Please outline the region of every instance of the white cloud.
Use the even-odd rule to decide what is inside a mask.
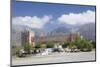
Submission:
[[[34,28],[42,28],[46,23],[51,22],[55,22],[56,24],[55,20],[56,22],[58,19],[59,23],[73,24],[80,24],[91,23],[89,22],[94,23],[95,21],[95,12],[93,11],[88,10],[88,11],[81,13],[75,13],[63,14],[59,17],[57,19],[53,19],[52,21],[52,16],[45,15],[41,17],[35,16],[30,17],[32,16],[26,16],[22,17],[22,16],[17,17],[13,17],[12,20],[12,24],[18,25],[22,25]]]
[[[24,25],[34,28],[42,28],[44,24],[45,24],[51,20],[52,18],[52,16],[46,16],[46,15],[42,17],[32,16],[34,17],[29,16],[21,17],[13,17],[12,20],[12,24],[20,25]]]
[[[60,22],[70,24],[81,24],[90,23],[94,23],[95,21],[95,12],[93,11],[88,10],[88,11],[81,13],[74,13],[64,14],[60,16],[57,20]]]

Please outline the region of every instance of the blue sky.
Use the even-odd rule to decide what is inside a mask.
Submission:
[[[25,2],[13,1],[12,6],[12,15],[15,16],[35,16],[33,15],[38,16],[48,15],[52,15],[56,17],[57,17],[61,15],[67,13],[65,14],[70,13],[72,12],[73,13],[79,13],[89,10],[95,11],[95,7],[93,6],[87,6],[73,5],[69,5],[65,4],[67,5],[59,4],[53,4],[39,3],[29,2]]]
[[[94,23],[95,23],[95,6],[89,6],[75,5],[65,4],[67,5],[61,4],[51,4],[45,3],[29,2],[22,2],[13,0],[12,5],[12,22],[13,24],[22,25],[26,25],[30,27],[37,28],[42,28],[46,25],[48,24],[49,27],[51,25],[49,24],[56,26],[58,24],[73,24],[71,25],[78,24]]]

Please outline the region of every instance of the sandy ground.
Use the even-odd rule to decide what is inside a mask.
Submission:
[[[92,52],[83,52],[69,53],[65,52],[61,53],[53,53],[49,55],[39,56],[32,56],[23,58],[13,57],[12,58],[12,65],[23,65],[36,64],[41,64],[50,63],[54,63],[67,62],[72,62],[85,61],[94,61],[95,59],[95,51],[90,51]]]

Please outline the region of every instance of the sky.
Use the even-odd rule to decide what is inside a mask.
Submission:
[[[79,5],[63,4],[55,4],[45,3],[29,2],[24,2],[16,1],[14,0],[12,3],[12,23],[15,24],[22,25],[26,25],[30,27],[37,28],[41,28],[47,23],[60,23],[73,24],[71,25],[76,24],[80,24],[91,23],[95,23],[95,6],[87,6]]]

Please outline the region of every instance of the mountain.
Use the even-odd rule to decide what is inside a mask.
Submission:
[[[43,29],[31,28],[31,32],[32,30],[34,32],[36,37],[42,36],[40,35],[42,34],[46,35],[46,33]]]
[[[69,33],[71,29],[72,28],[68,28],[63,26],[64,27],[59,27],[53,30],[52,32],[55,33]]]
[[[71,32],[71,31],[80,32],[81,35],[85,38],[89,40],[91,40],[95,41],[96,34],[95,33],[95,23],[86,23],[88,24],[77,25],[73,26],[75,25],[68,27],[66,26],[68,25],[62,26],[57,28],[52,31],[50,31],[54,34],[67,34]]]
[[[56,29],[61,27],[72,28],[74,26],[69,24],[64,23],[54,22],[49,22],[51,23],[46,23],[43,27],[42,29],[47,32],[51,32]]]
[[[87,23],[89,24],[85,24],[78,27],[78,30],[83,37],[87,39],[95,41],[95,35],[96,37],[95,30],[95,23]]]
[[[48,23],[47,25],[46,23],[42,29],[32,28],[31,28],[27,26],[16,25],[12,25],[11,34],[11,44],[14,45],[20,46],[21,44],[21,32],[25,31],[26,30],[30,30],[34,32],[35,32],[35,36],[37,37],[41,36],[41,34],[45,35],[46,36],[54,36],[65,35],[71,32],[72,30],[80,32],[80,33],[84,38],[95,41],[95,35],[96,37],[95,30],[95,24],[94,23],[90,23],[81,25],[75,25],[65,24],[61,23],[63,24],[55,23]]]

